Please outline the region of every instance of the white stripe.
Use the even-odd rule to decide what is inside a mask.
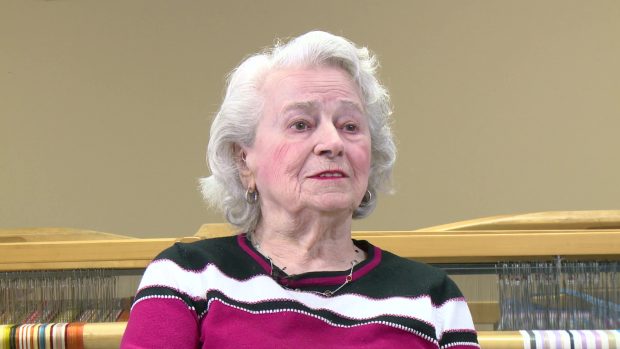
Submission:
[[[599,334],[599,338],[601,339],[601,348],[604,349],[609,349],[609,341],[608,336],[606,332],[602,330],[595,330],[595,332]]]
[[[544,330],[542,331],[543,335],[544,345],[549,347],[549,349],[562,349],[556,347],[556,343],[555,332],[554,330]]]
[[[523,338],[523,341],[524,349],[531,349],[530,346],[530,337],[526,330],[519,330],[520,333]]]
[[[261,275],[245,280],[240,281],[229,277],[223,273],[215,265],[209,265],[201,271],[189,271],[182,268],[172,261],[168,260],[159,260],[150,264],[142,278],[139,289],[156,286],[162,286],[178,290],[196,299],[205,299],[207,291],[216,290],[221,292],[231,299],[246,303],[257,303],[276,300],[292,300],[300,303],[309,308],[316,310],[328,310],[348,319],[363,320],[384,315],[391,315],[403,317],[415,318],[435,326],[438,331],[437,338],[441,337],[441,331],[473,329],[473,324],[466,303],[461,300],[452,300],[435,309],[432,305],[429,296],[416,298],[394,297],[383,299],[372,299],[362,296],[351,294],[346,294],[329,297],[323,297],[310,292],[300,292],[284,289],[270,277],[266,275]],[[436,324],[441,319],[448,320],[445,324]]]
[[[583,333],[585,338],[586,338],[587,348],[596,348],[596,342],[594,334],[591,331],[587,330],[583,330],[582,333]]]
[[[561,338],[561,344],[563,349],[570,349],[570,335],[565,331],[560,331],[559,334]]]
[[[20,338],[20,342],[16,344],[18,344],[18,348],[21,348],[26,349],[27,345],[27,338],[28,332],[27,330],[30,325],[26,324],[27,325],[21,325],[20,328],[21,334]]]
[[[66,329],[67,323],[63,323],[61,324],[60,337],[60,347],[58,347],[62,349],[66,348],[66,336],[65,338],[66,331],[65,333]]]
[[[25,349],[25,345],[26,333],[25,329],[27,325],[23,325],[22,323],[19,328],[20,333],[19,335],[19,339],[16,345],[18,349]]]
[[[25,338],[26,342],[24,343],[26,349],[31,349],[30,343],[31,333],[30,331],[33,326],[32,324],[28,324],[25,328],[26,333],[25,334]]]
[[[544,338],[540,331],[539,330],[535,330],[533,331],[535,339],[535,343],[536,349],[544,349]]]
[[[615,338],[615,345],[616,349],[620,349],[620,331],[618,330],[610,330],[611,334],[609,335],[613,335]]]
[[[443,319],[443,321],[437,321],[437,333],[440,334],[446,331],[455,330],[470,329],[474,328],[473,322],[467,303],[461,300],[451,300],[436,309],[439,319]],[[441,339],[441,336],[437,337]]]

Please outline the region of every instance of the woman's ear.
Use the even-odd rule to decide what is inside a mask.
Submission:
[[[246,161],[246,157],[247,153],[243,147],[236,144],[233,147],[233,149],[235,160],[241,181],[247,187],[251,183],[253,183],[253,177],[252,172],[249,168]]]

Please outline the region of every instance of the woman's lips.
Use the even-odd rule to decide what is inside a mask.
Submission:
[[[331,180],[347,178],[348,177],[344,172],[340,171],[324,171],[326,172],[321,172],[317,174],[310,176],[310,178],[322,180]]]

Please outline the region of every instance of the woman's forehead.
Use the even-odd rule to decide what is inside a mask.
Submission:
[[[312,107],[312,104],[318,102],[321,96],[326,96],[341,100],[346,104],[356,105],[357,109],[362,109],[362,104],[361,95],[358,86],[346,71],[336,67],[327,66],[325,67],[302,68],[292,69],[282,69],[272,72],[266,77],[263,85],[262,92],[268,101],[272,103],[280,104],[280,107],[303,107],[307,108]]]

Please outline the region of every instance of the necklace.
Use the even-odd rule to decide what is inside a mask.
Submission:
[[[300,291],[297,289],[292,289],[278,281],[284,278],[288,278],[295,275],[288,275],[284,277],[279,277],[276,275],[274,275],[274,269],[280,269],[283,273],[286,269],[286,267],[281,268],[274,264],[272,258],[261,251],[259,244],[254,244],[255,249],[262,255],[267,258],[270,263],[270,276],[284,288],[288,290]],[[352,276],[354,268],[359,262],[355,259],[351,261],[351,268],[348,274],[345,278],[343,283],[334,289],[333,290],[317,291],[308,291],[310,292],[328,297],[330,297],[340,290],[349,283],[353,280]],[[358,254],[360,250],[355,249],[356,254]]]

